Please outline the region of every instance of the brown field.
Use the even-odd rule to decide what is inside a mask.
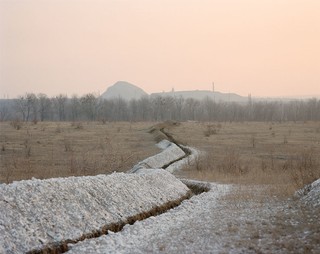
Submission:
[[[177,173],[179,176],[204,180],[232,183],[259,184],[273,184],[280,185],[289,193],[320,177],[319,161],[320,147],[320,122],[294,123],[289,122],[281,123],[209,123],[187,122],[176,125],[169,122],[161,125],[168,132],[180,143],[194,147],[204,152],[195,162],[186,166],[184,170]],[[18,131],[11,123],[1,123],[0,148],[1,161],[0,174],[0,182],[10,182],[21,179],[58,177],[84,175],[92,175],[117,171],[125,171],[129,169],[139,161],[160,151],[155,145],[157,137],[147,132],[154,123],[137,123],[121,122],[104,124],[100,122],[43,122],[38,124],[24,123]]]
[[[186,166],[185,170],[177,174],[183,177],[230,183],[261,184],[273,184],[280,185],[289,194],[306,184],[311,182],[320,177],[320,122],[294,123],[290,122],[280,123],[263,123],[259,122],[239,123],[208,123],[188,122],[183,123],[176,127],[168,125],[165,130],[172,134],[178,142],[197,148],[205,153],[196,160],[196,162]]]
[[[21,124],[21,129],[17,130],[12,123],[2,122],[0,125],[0,182],[11,182],[15,180],[28,179],[33,177],[41,179],[46,178],[85,175],[94,175],[102,173],[109,173],[115,171],[125,171],[129,169],[138,162],[143,159],[159,152],[159,149],[155,146],[155,142],[152,136],[147,132],[147,128],[153,124],[149,123],[137,123],[121,122],[117,123],[83,122],[71,123],[73,122],[43,122],[35,124],[31,123],[25,123]]]

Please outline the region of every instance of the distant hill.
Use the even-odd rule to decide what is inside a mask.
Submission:
[[[138,99],[139,99],[144,96],[148,96],[148,95],[145,91],[138,87],[130,83],[123,81],[118,81],[113,85],[107,88],[107,90],[100,96],[103,98],[107,99],[118,98],[120,97],[125,100]]]
[[[156,93],[152,93],[149,97],[161,96],[182,97],[186,99],[191,98],[201,100],[208,97],[218,102],[220,101],[233,102],[247,102],[247,98],[234,93],[228,93],[214,92],[207,90],[194,90],[190,91],[177,91]],[[130,83],[123,81],[118,81],[113,85],[108,88],[100,97],[107,99],[117,98],[122,97],[124,100],[139,99],[144,96],[149,96],[145,91],[138,87]]]
[[[151,94],[151,97],[156,96],[167,96],[176,97],[191,98],[199,100],[201,100],[207,97],[208,97],[218,102],[220,101],[233,102],[247,102],[249,98],[238,95],[238,94],[233,93],[228,93],[214,92],[207,90],[194,90],[190,91],[175,91],[169,92],[155,93]]]

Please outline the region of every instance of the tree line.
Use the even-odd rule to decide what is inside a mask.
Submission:
[[[52,97],[42,94],[27,93],[15,99],[4,99],[0,100],[0,121],[18,120],[27,122],[32,121],[36,122],[41,121],[162,121],[166,120],[187,121],[219,121],[223,122],[258,121],[320,121],[320,100],[314,98],[306,100],[278,101],[255,101],[249,97],[246,103],[215,101],[211,98],[207,97],[202,100],[197,100],[192,98],[174,97],[167,96],[143,97],[137,100],[126,101],[120,97],[112,99],[104,99],[91,93],[85,95],[80,97],[76,96],[69,97],[62,94]]]

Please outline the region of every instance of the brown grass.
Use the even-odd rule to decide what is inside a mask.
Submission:
[[[319,163],[320,145],[319,122],[297,123],[205,123],[189,122],[183,123],[167,122],[156,125],[152,130],[152,123],[117,123],[53,122],[47,123],[25,123],[18,129],[11,123],[0,123],[1,131],[0,139],[1,145],[0,154],[1,158],[0,177],[0,182],[10,182],[14,180],[27,179],[32,177],[43,178],[76,175],[89,175],[127,170],[139,161],[160,151],[154,146],[155,140],[166,138],[158,129],[164,128],[166,132],[171,134],[178,142],[198,148],[205,152],[194,163],[187,166],[183,172],[183,177],[228,183],[257,184],[272,184],[289,193],[320,177]]]
[[[318,132],[319,122],[297,123],[235,123],[213,124],[188,122],[174,128],[170,127],[166,129],[177,139],[190,146],[198,148],[203,152],[201,156],[196,159],[194,163],[188,164],[182,174],[183,177],[189,178],[227,183],[252,184],[272,184],[274,189],[278,189],[282,192],[290,194],[295,190],[311,182],[320,177],[320,163],[319,159],[320,149],[320,133]],[[220,126],[216,128],[220,131],[215,131],[208,135],[208,129],[214,128],[213,126]]]
[[[74,123],[68,122],[44,122],[35,124],[31,123],[24,123],[21,128],[17,128],[10,123],[2,122],[0,125],[1,134],[0,132],[0,182],[11,182],[15,180],[28,179],[35,177],[40,179],[45,178],[84,175],[93,175],[101,173],[107,173],[115,171],[125,171],[129,169],[138,162],[143,159],[159,152],[151,135],[147,133],[147,130],[153,123],[116,123],[78,122]]]

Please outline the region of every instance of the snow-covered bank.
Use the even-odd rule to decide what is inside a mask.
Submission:
[[[210,191],[194,196],[190,199],[183,201],[181,205],[158,216],[139,221],[132,225],[126,225],[121,232],[105,235],[98,238],[86,240],[70,246],[68,254],[91,253],[142,253],[255,253],[319,253],[320,249],[319,237],[320,233],[318,225],[318,210],[306,210],[293,200],[281,200],[270,198],[266,186],[245,186],[210,184],[198,185],[206,187],[210,186]],[[197,185],[199,184],[186,179],[186,183]],[[248,193],[253,194],[248,198]]]
[[[169,164],[185,157],[186,155],[184,151],[175,144],[167,140],[163,140],[156,145],[163,150],[163,151],[153,156],[147,158],[136,165],[128,172],[133,173],[134,173],[143,168],[152,169],[162,168]]]
[[[167,140],[163,140],[156,145],[163,150],[163,151],[140,162],[127,172],[134,173],[139,172],[140,169],[148,169],[165,168],[165,170],[171,173],[181,169],[187,164],[193,163],[195,159],[200,155],[200,151],[194,148],[181,145],[180,144],[181,148],[172,142]],[[186,154],[183,149],[190,151]]]
[[[312,183],[307,185],[303,188],[302,189],[297,191],[295,195],[296,197],[300,198],[303,203],[307,205],[312,206],[316,208],[320,208],[320,178]]]
[[[190,154],[186,157],[173,163],[166,168],[166,170],[172,173],[175,171],[182,169],[185,165],[190,164],[188,165],[193,164],[196,159],[200,154],[200,151],[196,149],[191,147],[183,146],[181,145],[182,148],[188,149]]]
[[[206,184],[205,185],[210,188],[209,193],[205,193],[195,196],[188,200],[183,201],[181,205],[167,212],[156,217],[151,217],[145,220],[137,222],[133,225],[128,225],[119,233],[102,236],[98,238],[86,240],[74,245],[70,245],[70,250],[66,253],[70,254],[83,253],[149,253],[166,252],[166,241],[170,239],[180,245],[185,245],[184,241],[179,236],[184,232],[188,234],[189,230],[191,230],[189,223],[193,221],[194,223],[201,218],[205,218],[208,211],[208,209],[213,209],[219,198],[230,192],[230,186],[226,185]],[[188,181],[189,183],[202,185],[204,183],[198,182]],[[196,236],[191,233],[190,237],[197,241]],[[197,251],[194,249],[190,249],[190,253]],[[211,218],[217,220],[220,218]],[[170,253],[174,253],[172,249]]]
[[[26,181],[21,181],[10,184],[0,184],[0,253],[24,253],[31,250],[42,248],[49,245],[63,241],[80,239],[85,235],[94,234],[98,231],[108,230],[108,225],[126,223],[133,217],[169,203],[187,198],[191,191],[180,181],[169,173],[163,170],[143,170],[140,174],[132,174],[116,173],[109,175],[104,175],[81,177],[75,177],[40,180],[35,179]]]

